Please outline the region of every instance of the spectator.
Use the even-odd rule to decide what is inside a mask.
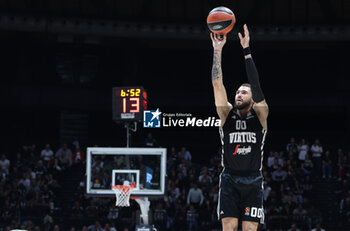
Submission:
[[[275,163],[277,159],[277,164],[281,166],[282,167],[284,167],[284,163],[283,152],[280,153],[276,152],[274,154],[275,159]]]
[[[35,171],[34,173],[32,170],[32,168],[28,168],[27,173],[30,179],[35,179],[36,177]]]
[[[348,157],[349,156],[344,156],[343,169],[343,176],[347,178],[350,178],[350,161]]]
[[[19,167],[25,166],[23,165],[25,164],[24,161],[22,159],[22,155],[21,153],[17,153],[16,156],[15,160],[13,161],[13,165],[15,165]]]
[[[81,206],[79,201],[75,201],[73,207],[71,208],[72,218],[78,220],[82,219],[84,215],[84,208]]]
[[[268,230],[281,230],[283,225],[281,221],[284,217],[283,213],[283,209],[281,205],[277,202],[276,198],[272,197],[269,204],[268,203],[266,211],[268,215],[267,217],[268,221],[267,222],[267,226]]]
[[[88,226],[88,231],[104,231],[104,230],[101,225],[99,221],[94,221],[96,222],[92,225]]]
[[[0,169],[7,175],[9,174],[10,162],[6,157],[5,153],[4,155],[3,153],[0,160]]]
[[[322,221],[322,213],[317,209],[316,209],[314,205],[313,206],[312,204],[310,209],[308,209],[308,223],[309,223],[308,225],[311,230],[312,224],[314,224],[321,223]]]
[[[201,222],[201,227],[205,230],[210,230],[210,227],[212,223],[212,213],[213,211],[212,204],[211,200],[207,199],[206,199],[205,203],[202,209],[200,209],[199,214],[199,219]]]
[[[274,163],[271,169],[268,169],[269,173],[273,172],[279,168],[280,166],[278,162],[278,159],[276,158],[274,158]]]
[[[288,143],[286,147],[286,151],[289,153],[290,151],[294,153],[292,154],[296,154],[298,150],[298,146],[295,142],[295,138],[293,136],[291,139],[290,137],[290,142]]]
[[[306,211],[302,206],[302,204],[298,204],[298,207],[293,210],[293,214],[294,218],[293,220],[299,223],[305,223],[306,217],[307,212]]]
[[[53,228],[53,220],[52,216],[51,216],[48,214],[47,213],[43,220],[44,226],[44,230],[52,230]]]
[[[343,225],[348,224],[349,226],[350,222],[350,196],[349,194],[346,198],[341,201],[340,206],[340,210],[341,220]]]
[[[285,180],[287,175],[285,171],[281,169],[283,168],[279,165],[278,164],[278,169],[273,172],[272,175],[272,180],[276,182],[281,182]]]
[[[212,203],[216,203],[218,202],[218,198],[219,186],[217,183],[214,188],[213,186],[212,189],[209,195],[210,196],[210,200]]]
[[[66,156],[70,158],[71,160],[72,158],[72,153],[71,149],[68,148],[67,144],[63,144],[61,148],[56,152],[55,156],[56,158],[60,158],[63,152],[67,155]]]
[[[312,159],[315,169],[315,173],[316,177],[319,177],[321,173],[322,163],[322,158],[323,148],[318,139],[316,139],[314,143],[311,147]]]
[[[303,184],[304,189],[304,193],[305,197],[310,197],[311,195],[312,190],[313,188],[310,175],[309,175],[305,177],[304,186]]]
[[[327,150],[324,155],[322,159],[322,174],[323,178],[326,178],[327,175],[330,180],[332,177],[332,163],[330,155],[330,152]]]
[[[46,167],[49,163],[51,166],[53,158],[54,154],[52,150],[51,149],[50,144],[46,144],[45,147],[46,148],[41,151],[41,157],[44,162],[44,164]]]
[[[34,227],[32,220],[28,220],[24,222],[24,226],[26,226],[24,228],[28,230],[32,230]],[[14,225],[15,228],[17,225]]]
[[[32,144],[32,145],[28,147],[30,151],[31,152],[32,152],[37,155],[38,154],[40,153],[37,151],[37,147],[36,144]]]
[[[85,161],[85,154],[80,148],[80,146],[76,146],[76,149],[74,153],[73,154],[72,159],[73,163],[81,163]]]
[[[61,167],[58,159],[56,158],[55,157],[52,168],[51,169],[52,174],[56,176],[57,176],[61,173],[62,169],[62,167]]]
[[[298,229],[295,223],[292,224],[290,229],[287,230],[289,231],[300,231],[299,227]]]
[[[192,231],[193,229],[193,231],[198,229],[198,214],[196,210],[194,205],[190,205],[190,207],[188,211],[187,212],[187,218],[188,230]]]
[[[270,150],[269,155],[267,159],[267,166],[268,168],[272,168],[272,167],[274,164],[275,156],[274,158],[274,153],[275,152],[271,151]]]
[[[44,184],[42,188],[41,194],[41,198],[43,198],[47,204],[48,203],[52,200],[52,199],[54,195],[54,193],[49,189],[47,184]]]
[[[342,165],[344,161],[344,154],[342,149],[340,148],[338,148],[337,153],[337,161],[338,165]]]
[[[306,143],[305,139],[302,139],[298,147],[299,154],[298,155],[298,160],[300,161],[304,161],[306,158],[307,153],[308,155],[309,147],[307,143]]]
[[[198,189],[198,185],[195,181],[192,185],[193,185],[190,189],[188,193],[187,199],[187,203],[188,205],[193,204],[197,206],[202,204],[204,200],[204,198],[202,190],[199,187]]]
[[[22,179],[19,180],[17,184],[19,185],[17,186],[21,186],[21,185],[25,188],[27,192],[29,191],[31,186],[31,182],[28,174],[27,173],[23,173],[23,175]]]
[[[309,154],[308,156],[307,154],[305,159],[301,164],[301,170],[303,171],[303,175],[305,176],[310,175],[312,174],[313,166],[313,164],[309,157]]]
[[[37,165],[34,170],[36,174],[36,176],[40,175],[44,175],[47,171],[46,167],[43,165],[43,161],[41,160],[40,159],[37,163]]]
[[[202,185],[210,185],[212,184],[212,180],[210,176],[208,174],[208,170],[206,166],[203,167],[201,172],[202,172],[198,179],[198,182]]]
[[[117,207],[113,204],[111,204],[109,209],[108,214],[107,216],[108,220],[113,221],[117,219],[119,214],[119,212],[118,207]]]
[[[144,145],[147,147],[158,147],[158,144],[155,138],[154,139],[152,133],[149,132],[147,135],[147,137],[144,142]]]
[[[173,167],[177,166],[179,162],[178,159],[177,153],[175,147],[171,147],[169,154],[170,155],[167,155],[168,162],[167,163],[167,167],[168,169],[172,169]]]
[[[103,231],[116,231],[116,229],[115,228],[110,226],[107,222],[104,227]]]
[[[187,161],[185,162],[191,163],[192,156],[190,152],[185,148],[187,147],[182,147],[181,152],[181,154],[180,154],[183,159]]]
[[[327,230],[323,229],[320,223],[317,223],[315,228],[314,228],[310,231],[325,231]]]
[[[84,216],[90,221],[95,219],[98,213],[98,208],[95,204],[93,200],[90,200],[90,203],[88,207],[87,206],[85,210],[85,214]]]
[[[183,158],[182,161],[180,165],[178,167],[178,173],[177,175],[179,180],[182,180],[183,178],[187,178],[188,174],[188,164]]]
[[[63,169],[68,169],[72,164],[72,159],[67,155],[65,151],[62,151],[62,152],[59,158],[58,157],[59,162]]]
[[[178,199],[181,195],[179,187],[177,187],[173,181],[169,180],[168,183],[168,194],[167,199],[168,197],[169,203],[175,204],[173,203],[175,203],[179,200]]]
[[[176,203],[175,206],[174,212],[172,216],[173,220],[173,227],[176,227],[175,231],[176,230],[185,230],[186,224],[186,214],[185,207],[184,205],[183,207],[181,203]]]
[[[154,222],[158,230],[166,230],[167,216],[167,212],[164,208],[164,206],[162,202],[159,202],[158,201],[157,206],[153,214]]]

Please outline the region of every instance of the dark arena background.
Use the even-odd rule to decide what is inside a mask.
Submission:
[[[235,13],[237,21],[223,51],[223,75],[229,101],[233,102],[236,88],[247,80],[242,50],[237,34],[246,22],[250,31],[250,45],[259,74],[262,88],[270,109],[268,121],[269,130],[265,146],[264,169],[264,196],[265,224],[258,229],[274,231],[350,230],[350,187],[348,181],[350,177],[350,74],[349,70],[350,34],[350,0],[271,0],[267,1],[241,0],[224,1],[214,0],[90,0],[82,1],[60,0],[0,0],[0,102],[1,111],[0,180],[0,230],[63,230],[120,231],[135,230],[138,206],[132,199],[130,208],[117,208],[113,197],[87,197],[84,192],[86,147],[125,147],[127,140],[124,124],[112,121],[112,87],[143,86],[148,95],[148,109],[170,112],[191,113],[205,117],[216,116],[211,78],[213,50],[206,22],[207,13],[216,6],[227,6]],[[151,199],[152,224],[159,230],[222,230],[216,212],[220,167],[220,140],[217,128],[143,128],[140,121],[136,132],[131,132],[131,147],[167,147],[167,186],[165,196]],[[191,206],[188,195],[195,182],[201,190],[203,197],[199,206]],[[323,148],[321,160],[313,158],[313,147],[317,138]],[[49,161],[41,154],[48,143],[54,155]],[[68,162],[60,157],[64,143],[71,151]],[[312,161],[299,159],[299,153],[305,150]],[[77,152],[84,158],[76,159]]]

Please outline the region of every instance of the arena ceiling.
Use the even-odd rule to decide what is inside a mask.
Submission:
[[[262,1],[248,0],[224,1],[212,0],[166,0],[132,0],[128,1],[108,0],[92,0],[82,1],[60,0],[50,0],[20,1],[2,0],[0,4],[0,28],[12,31],[25,31],[66,34],[76,34],[119,37],[155,38],[202,39],[207,39],[208,32],[205,21],[208,12],[214,7],[222,5],[232,8],[237,18],[237,25],[248,23],[257,40],[330,40],[337,41],[350,39],[350,2],[345,0],[288,0],[282,1],[278,0]],[[236,31],[241,27],[235,27]]]

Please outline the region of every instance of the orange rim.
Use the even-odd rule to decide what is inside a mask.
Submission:
[[[134,183],[132,183],[131,186],[122,185],[118,185],[112,186],[112,189],[116,189],[121,191],[123,193],[127,193],[132,189],[136,188],[136,184]]]

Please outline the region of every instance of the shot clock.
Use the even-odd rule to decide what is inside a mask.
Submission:
[[[143,87],[137,86],[139,87],[114,87],[112,91],[113,91],[112,96],[112,103],[113,119],[115,122],[138,121],[142,120],[143,110],[147,109],[147,93]]]

